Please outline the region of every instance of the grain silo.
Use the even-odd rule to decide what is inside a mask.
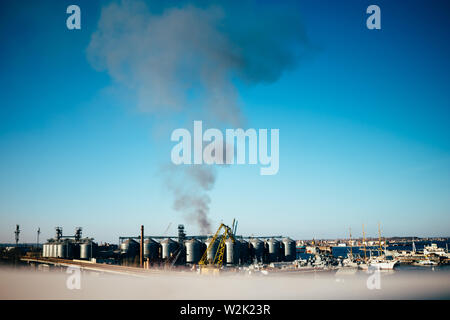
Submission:
[[[240,252],[240,242],[238,241],[233,241],[231,238],[227,239],[225,243],[226,247],[226,262],[228,265],[239,264]]]
[[[191,239],[186,241],[185,240],[186,252],[186,262],[189,263],[193,264],[198,263],[201,258],[201,249],[202,243],[195,239]]]
[[[174,254],[178,247],[178,243],[175,241],[169,238],[168,238],[161,241],[162,253],[162,259],[167,259],[171,257]]]
[[[280,242],[277,240],[273,238],[272,238],[267,241],[269,257],[268,256],[269,262],[278,262],[280,258],[279,253],[280,255]]]
[[[216,240],[213,244],[212,242],[213,238],[211,237],[212,238],[208,238],[205,242],[207,249],[205,250],[208,250],[207,253],[207,260],[210,261],[214,261],[215,255],[216,255],[219,243],[219,242],[216,238]],[[208,247],[210,247],[209,250],[208,249]]]
[[[254,238],[250,240],[251,246],[252,244],[252,249],[253,257],[256,261],[261,262],[262,262],[264,253],[264,244],[261,240]]]
[[[127,239],[120,244],[120,249],[122,254],[125,254],[129,256],[134,256],[138,254],[139,252],[139,243],[134,240],[130,238],[131,239]]]
[[[240,242],[240,263],[243,264],[247,264],[249,261],[250,256],[250,252],[249,243],[246,241],[242,239],[240,240],[236,240]]]
[[[143,252],[144,258],[147,258],[153,261],[158,259],[159,257],[159,248],[160,244],[152,239],[145,239],[143,247]]]
[[[288,261],[294,261],[296,258],[296,245],[295,241],[289,238],[284,238],[282,242],[283,242],[284,246],[284,252],[285,260]]]
[[[80,243],[80,259],[90,260],[93,256],[93,242],[88,240],[89,241],[87,241]]]

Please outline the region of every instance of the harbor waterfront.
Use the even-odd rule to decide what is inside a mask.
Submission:
[[[178,234],[174,236],[164,235],[145,235],[143,224],[138,235],[120,236],[118,244],[95,242],[93,237],[82,237],[82,227],[76,227],[74,235],[64,235],[62,227],[55,227],[56,235],[43,244],[30,244],[0,245],[0,263],[14,265],[26,264],[41,268],[51,266],[66,266],[75,265],[85,267],[95,267],[109,273],[111,264],[118,267],[112,268],[116,271],[134,272],[133,268],[148,270],[164,270],[196,272],[200,274],[239,273],[244,274],[262,274],[324,272],[334,272],[341,269],[370,271],[375,270],[401,270],[426,269],[437,270],[446,269],[450,264],[450,256],[448,252],[449,238],[422,239],[416,238],[409,241],[406,239],[382,238],[379,228],[379,237],[366,239],[364,231],[362,239],[350,239],[328,240],[294,240],[287,236],[276,235],[256,236],[245,236],[236,234],[238,221],[234,219],[230,227],[221,223],[215,234],[205,235],[189,235],[182,224],[178,225]],[[15,229],[20,233],[20,226]]]
[[[106,299],[208,299],[208,287],[220,287],[221,291],[215,294],[215,299],[245,299],[251,296],[256,299],[394,299],[402,298],[415,299],[448,299],[450,295],[450,270],[448,249],[449,239],[419,239],[399,241],[393,238],[322,240],[295,240],[282,235],[246,236],[236,234],[237,223],[234,219],[230,227],[222,223],[213,235],[190,235],[180,223],[177,235],[146,235],[142,225],[138,235],[119,236],[119,243],[97,243],[94,238],[82,236],[82,228],[77,226],[74,235],[63,234],[63,227],[55,227],[56,235],[42,244],[0,244],[0,286],[12,290],[0,292],[4,299],[89,299],[99,297]],[[179,290],[185,286],[191,290]]]

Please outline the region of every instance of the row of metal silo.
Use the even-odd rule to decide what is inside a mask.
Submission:
[[[243,239],[238,239],[234,242],[229,238],[225,243],[226,246],[224,262],[230,265],[239,264],[246,264],[254,262],[267,262],[290,261],[294,261],[296,258],[296,246],[295,241],[289,238],[285,238],[280,241],[273,238],[263,241],[257,238],[251,238],[248,242]],[[208,254],[208,259],[213,259],[218,249],[218,243],[216,243]],[[205,241],[208,246],[211,240]]]
[[[289,238],[285,238],[280,241],[276,240],[278,239],[270,238],[266,243],[268,254],[267,258],[268,262],[289,261],[294,261],[296,258],[296,245],[295,241]]]
[[[257,238],[253,238],[248,241],[241,239],[237,239],[233,242],[230,238],[225,242],[224,263],[229,265],[246,264],[256,262],[265,262],[292,261],[296,259],[296,248],[295,243],[292,239],[286,238],[281,241],[273,238],[263,241]],[[167,238],[158,242],[152,239],[148,238],[144,240],[143,249],[144,258],[154,261],[161,260],[166,260],[176,254],[180,248],[180,244],[172,239]],[[217,239],[212,245],[212,238],[208,238],[205,242],[193,238],[188,240],[184,241],[185,251],[182,260],[189,264],[195,264],[199,262],[208,246],[211,244],[211,248],[207,253],[207,260],[214,260],[216,254],[220,243]],[[140,245],[138,242],[132,239],[127,239],[120,244],[121,253],[126,256],[131,257],[139,255]]]
[[[67,259],[90,259],[94,256],[95,252],[96,244],[91,241],[77,242],[70,240],[65,240],[61,241],[51,241],[44,244],[42,254],[43,257],[47,257]]]

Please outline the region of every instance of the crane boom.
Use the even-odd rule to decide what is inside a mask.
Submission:
[[[225,250],[226,242],[227,239],[231,239],[234,244],[235,239],[231,228],[226,225],[221,223],[219,227],[211,240],[200,261],[199,260],[199,265],[204,266],[208,265],[212,265],[218,268],[222,267]],[[220,240],[218,248],[213,258],[208,260],[208,252],[210,252],[214,246],[214,245],[220,236]],[[221,235],[221,231],[223,232]]]

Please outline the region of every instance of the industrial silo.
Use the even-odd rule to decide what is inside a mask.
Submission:
[[[55,244],[56,248],[56,257],[65,259],[70,258],[70,249],[69,247],[70,245],[68,241],[62,241]]]
[[[47,257],[51,257],[52,252],[50,251],[52,250],[51,245],[53,244],[49,243],[47,245]]]
[[[143,246],[143,250],[144,258],[148,258],[151,260],[157,260],[159,257],[159,243],[155,241],[152,239],[145,239]]]
[[[240,243],[240,262],[241,264],[245,264],[248,263],[250,255],[249,244],[248,242],[242,239],[243,240],[238,240]]]
[[[285,261],[285,247],[284,242],[280,241],[282,242],[279,242],[278,259],[278,261]]]
[[[219,242],[216,238],[216,240],[213,244],[212,242],[213,238],[210,238],[205,241],[205,242],[207,249],[207,260],[210,261],[214,261],[215,255],[216,255],[219,244]],[[208,251],[208,247],[210,247],[210,248]],[[211,244],[211,248],[210,246]]]
[[[195,239],[191,239],[186,241],[185,240],[186,252],[186,262],[189,263],[193,264],[198,263],[201,258],[201,251],[202,243]]]
[[[52,242],[52,243],[49,244],[49,257],[56,257],[56,244]]]
[[[161,241],[162,251],[162,259],[167,259],[171,257],[175,252],[178,247],[178,243],[173,240],[169,238],[168,238]]]
[[[262,262],[264,253],[264,243],[260,240],[255,238],[250,240],[251,246],[252,244],[253,258],[255,259],[259,262]]]
[[[73,259],[79,259],[80,257],[80,242],[72,242],[71,245],[71,251],[72,251],[71,255]]]
[[[275,262],[279,261],[280,242],[277,240],[273,238],[272,238],[267,241],[269,257],[269,262]]]
[[[127,239],[120,244],[120,249],[122,254],[126,254],[129,256],[133,256],[139,254],[140,247],[139,243],[132,239]]]
[[[56,247],[56,257],[59,258],[64,258],[64,244],[60,242],[59,242],[55,245]]]
[[[50,257],[50,247],[49,243],[46,243],[45,246],[45,248],[43,248],[43,257]]]
[[[207,246],[205,242],[201,241],[200,242],[200,261],[201,259],[205,253],[207,249]]]
[[[92,242],[88,241],[89,242],[84,242],[80,244],[80,259],[87,259],[85,260],[91,259],[92,255]]]
[[[237,264],[239,264],[240,250],[240,242],[238,241],[233,241],[231,238],[227,239],[225,243],[226,247],[226,263],[230,265]]]
[[[284,246],[284,252],[285,260],[288,261],[294,261],[296,258],[296,245],[295,241],[289,238],[284,238],[282,242],[283,242]]]

